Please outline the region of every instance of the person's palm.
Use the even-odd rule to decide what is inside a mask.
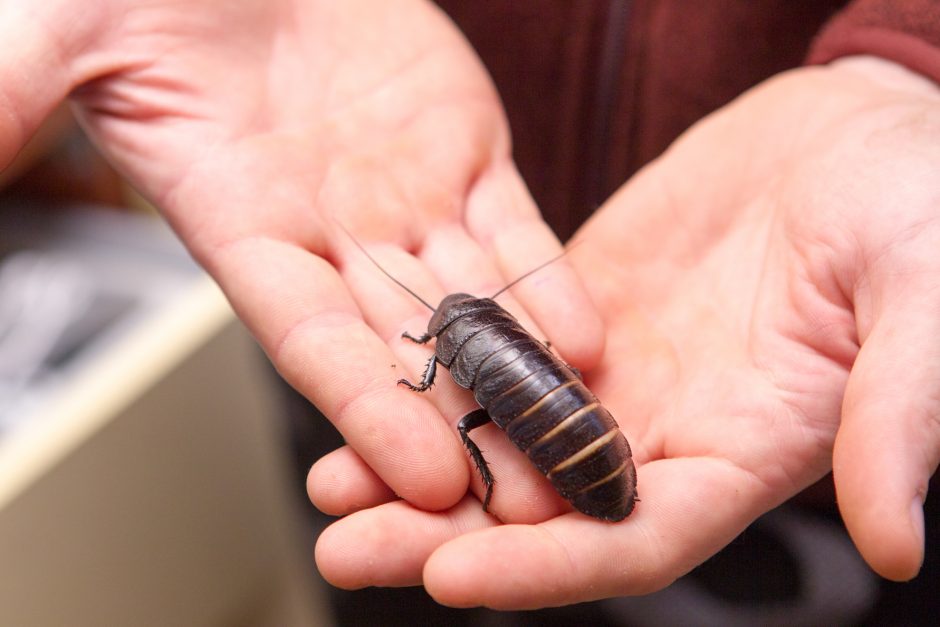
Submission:
[[[285,378],[319,406],[384,483],[379,495],[398,494],[425,508],[451,507],[464,494],[470,473],[453,427],[459,418],[447,403],[444,419],[429,401],[395,385],[403,366],[418,371],[426,358],[425,350],[400,341],[402,331],[420,332],[427,315],[422,306],[375,269],[342,228],[361,239],[387,268],[434,305],[449,291],[490,292],[528,268],[526,258],[548,258],[561,249],[530,200],[509,157],[509,137],[500,102],[477,58],[449,22],[428,3],[411,0],[384,2],[249,1],[232,3],[112,0],[87,8],[73,1],[3,10],[19,19],[22,44],[13,47],[30,61],[4,73],[20,79],[6,84],[12,117],[1,130],[28,132],[67,91],[84,126],[103,152],[164,213],[200,263],[211,272]],[[534,318],[575,365],[591,365],[601,354],[601,326],[570,269],[563,263],[548,271],[549,288],[520,293],[516,310]],[[557,306],[557,294],[582,294],[565,308]],[[588,330],[576,339],[567,330],[573,323]]]
[[[919,563],[917,517],[910,504],[921,503],[939,454],[935,426],[938,414],[940,303],[940,188],[934,174],[940,155],[935,139],[937,97],[927,83],[917,83],[913,97],[902,73],[886,72],[887,85],[873,86],[864,73],[880,64],[851,61],[838,70],[802,70],[767,83],[689,133],[658,162],[624,188],[577,236],[592,244],[575,258],[608,325],[607,354],[593,381],[594,390],[621,414],[644,460],[645,493],[669,503],[675,521],[692,514],[696,533],[724,542],[757,515],[819,479],[831,469],[836,446],[836,483],[847,524],[873,565],[890,577],[912,576]]]
[[[923,546],[918,508],[938,459],[937,417],[940,413],[940,196],[936,179],[937,96],[933,87],[885,63],[854,59],[826,69],[803,69],[766,83],[691,130],[661,158],[628,184],[574,237],[582,243],[570,255],[607,323],[607,347],[600,366],[585,374],[588,384],[622,424],[639,462],[639,504],[631,518],[611,526],[571,512],[535,525],[499,525],[467,504],[444,514],[421,513],[397,503],[361,512],[334,525],[322,538],[318,556],[329,577],[345,585],[407,583],[420,577],[434,596],[449,604],[528,608],[647,591],[664,586],[727,543],[757,516],[822,477],[835,462],[835,478],[848,528],[871,565],[887,576],[904,579],[917,571]],[[383,525],[378,538],[402,538],[393,549],[352,541],[371,525]],[[497,509],[504,521],[526,518],[506,501]],[[517,501],[517,509],[529,508],[531,499]],[[344,566],[333,560],[338,554],[350,558]],[[493,526],[471,534],[467,528]]]

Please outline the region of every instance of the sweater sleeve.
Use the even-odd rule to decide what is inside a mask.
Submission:
[[[891,60],[940,83],[940,3],[935,0],[855,0],[828,22],[814,41],[807,58],[808,64],[823,64],[844,56],[867,54]]]

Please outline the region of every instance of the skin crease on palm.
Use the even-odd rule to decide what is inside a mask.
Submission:
[[[399,340],[401,331],[422,332],[429,313],[377,272],[336,226],[338,220],[363,241],[384,266],[431,302],[454,290],[486,295],[559,250],[512,165],[508,130],[496,95],[474,54],[443,16],[424,2],[176,2],[113,0],[94,4],[62,0],[36,5],[0,3],[4,42],[0,157],[7,163],[46,114],[69,93],[88,134],[140,190],[156,202],[199,261],[211,272],[285,378],[321,408],[350,444],[315,464],[308,483],[312,500],[325,511],[347,515],[320,536],[317,563],[328,580],[345,587],[424,584],[439,601],[457,606],[534,607],[657,590],[717,551],[756,517],[833,469],[841,510],[857,546],[878,573],[900,580],[916,574],[923,552],[921,504],[938,459],[940,395],[937,186],[938,96],[934,85],[884,60],[855,58],[774,78],[690,130],[669,152],[624,186],[576,236],[583,245],[500,298],[538,337],[547,337],[616,416],[635,449],[642,502],[623,523],[605,524],[571,512],[500,431],[490,426],[474,432],[497,477],[491,516],[480,509],[481,490],[453,428],[472,403],[446,376],[424,397],[394,386],[398,376],[419,374],[430,351]]]

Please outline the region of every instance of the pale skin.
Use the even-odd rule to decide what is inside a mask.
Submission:
[[[765,83],[687,132],[669,152],[624,186],[575,237],[585,243],[500,299],[538,336],[548,338],[615,415],[634,447],[642,502],[626,521],[609,525],[572,512],[496,427],[474,431],[497,479],[490,515],[480,508],[481,487],[455,434],[456,421],[474,405],[446,376],[425,396],[394,386],[400,375],[419,375],[429,349],[400,340],[401,332],[423,333],[429,312],[375,271],[335,224],[344,223],[386,267],[433,303],[453,290],[485,295],[559,250],[512,166],[508,131],[496,94],[471,51],[440,13],[421,2],[129,2],[97,2],[95,11],[65,0],[27,10],[14,1],[0,4],[0,28],[8,45],[0,62],[3,90],[0,155],[7,162],[46,113],[70,91],[82,122],[106,155],[157,204],[200,262],[211,272],[285,378],[321,408],[349,443],[313,466],[308,484],[311,500],[324,511],[345,515],[318,540],[317,562],[326,579],[343,587],[422,584],[442,603],[510,608],[554,605],[660,589],[722,547],[758,516],[833,470],[842,515],[859,550],[877,572],[895,580],[915,576],[923,555],[922,503],[940,454],[940,219],[938,90],[933,84],[889,62],[864,57],[792,72]]]

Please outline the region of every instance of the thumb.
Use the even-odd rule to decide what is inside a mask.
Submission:
[[[923,505],[930,479],[940,459],[940,295],[923,285],[916,289],[908,284],[905,295],[882,294],[869,334],[864,340],[850,375],[843,405],[842,422],[834,446],[833,470],[839,506],[848,531],[862,555],[876,572],[891,580],[908,580],[918,573],[923,559],[924,545]]]

